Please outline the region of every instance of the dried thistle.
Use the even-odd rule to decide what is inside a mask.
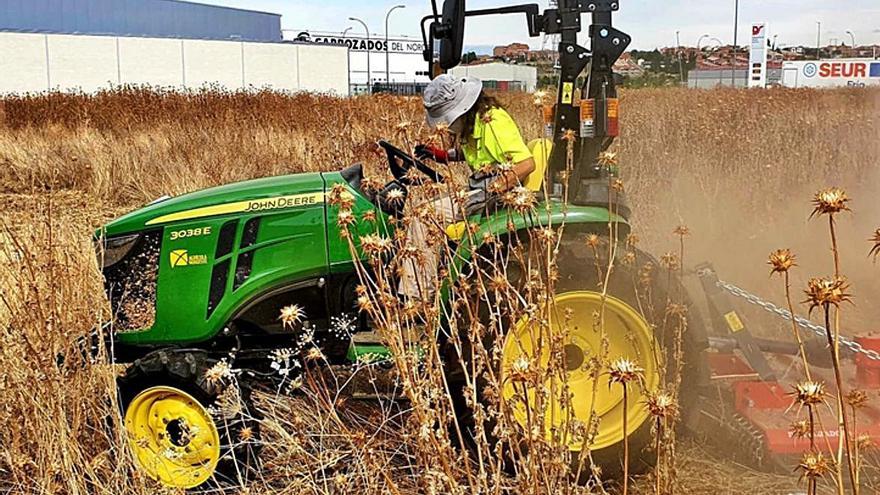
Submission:
[[[607,167],[612,167],[618,165],[618,153],[610,151],[604,151],[598,154],[598,162],[600,166]]]
[[[283,307],[280,311],[279,321],[281,319],[284,328],[292,328],[297,324],[301,322],[305,316],[304,308],[296,304]]]
[[[231,382],[234,376],[233,371],[226,358],[223,358],[206,371],[205,372],[205,378],[211,386]]]
[[[681,237],[689,236],[691,233],[690,228],[685,225],[679,225],[673,230],[673,234],[677,235]]]
[[[813,200],[814,209],[810,217],[826,214],[831,215],[844,211],[849,211],[850,209],[847,204],[849,199],[844,191],[840,188],[832,187],[816,193]]]
[[[663,267],[670,271],[677,271],[680,267],[680,263],[678,255],[674,253],[669,252],[661,256],[660,262]]]
[[[654,393],[649,393],[645,403],[648,410],[653,417],[658,418],[671,418],[677,416],[679,408],[674,396],[668,392],[662,391]]]
[[[594,233],[592,233],[587,235],[586,240],[586,245],[591,248],[596,249],[600,244],[600,240],[601,240],[600,236]]]
[[[872,257],[876,260],[876,259],[880,253],[880,229],[876,229],[873,235],[869,240],[873,245],[868,255]]]
[[[816,308],[831,305],[838,307],[844,302],[850,301],[852,295],[847,292],[849,285],[844,278],[811,278],[808,283],[808,287],[805,292],[807,298],[804,303],[809,303],[809,311],[811,312]]]
[[[370,256],[380,256],[391,251],[392,247],[392,242],[389,238],[381,236],[377,234],[370,234],[360,238],[361,247],[364,253]]]
[[[825,458],[818,452],[806,452],[796,470],[802,471],[801,472],[800,480],[808,479],[814,481],[825,476],[831,470],[831,462]]]
[[[788,249],[781,249],[773,251],[769,256],[768,263],[772,267],[771,274],[779,273],[781,274],[789,271],[792,267],[796,266],[796,256]]]
[[[398,205],[402,204],[405,199],[405,195],[402,189],[393,189],[387,193],[386,198],[389,204],[394,205]]]
[[[811,407],[818,404],[823,403],[826,396],[824,382],[804,381],[798,383],[794,386],[794,390],[791,394],[794,398],[796,403],[805,406]]]
[[[575,131],[572,129],[565,129],[562,134],[562,140],[567,142],[568,143],[572,143],[576,138],[577,137]]]
[[[609,369],[609,385],[613,383],[627,384],[632,381],[642,381],[643,377],[644,369],[637,366],[635,362],[625,358],[619,358],[611,362]]]
[[[789,428],[789,431],[792,437],[800,439],[807,438],[810,436],[811,427],[807,420],[800,420],[792,423]]]
[[[502,195],[502,203],[506,206],[520,213],[525,213],[534,209],[537,202],[534,192],[527,188],[522,186],[517,186]]]
[[[354,196],[347,190],[346,186],[340,183],[337,183],[332,186],[330,191],[328,200],[329,204],[334,205],[346,210],[351,209],[354,202]]]
[[[854,409],[860,409],[866,406],[869,399],[868,394],[864,390],[860,390],[856,389],[851,391],[845,396],[845,400],[847,404]]]

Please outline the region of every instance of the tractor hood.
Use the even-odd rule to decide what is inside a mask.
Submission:
[[[127,214],[105,225],[102,234],[107,237],[131,233],[162,226],[171,223],[228,215],[234,215],[253,211],[289,208],[307,204],[324,203],[324,180],[319,172],[265,178],[235,183],[197,191],[177,197],[158,201]]]

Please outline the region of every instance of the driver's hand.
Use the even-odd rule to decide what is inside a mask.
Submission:
[[[448,163],[449,159],[449,153],[445,150],[439,148],[432,145],[418,144],[414,150],[415,157],[420,160],[430,159],[439,163]]]

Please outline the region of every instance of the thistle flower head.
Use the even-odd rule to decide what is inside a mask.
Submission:
[[[592,234],[588,234],[586,238],[586,242],[587,246],[594,249],[598,247],[600,243],[600,236],[594,233],[590,233]]]
[[[844,211],[849,211],[850,209],[847,204],[849,200],[845,192],[841,189],[836,187],[832,187],[824,190],[818,191],[815,195],[813,201],[814,209],[811,216],[827,214],[832,215]]]
[[[610,151],[604,151],[598,154],[598,164],[604,167],[610,167],[618,165],[618,153]]]
[[[612,361],[609,367],[609,385],[612,383],[617,383],[626,384],[635,380],[641,381],[644,373],[644,369],[637,366],[635,362],[626,358],[619,358],[613,361]]]
[[[824,477],[831,470],[831,462],[818,452],[807,452],[804,455],[796,470],[801,472],[800,480],[808,479],[813,480]]]
[[[682,237],[689,236],[691,233],[690,228],[685,225],[678,225],[673,231],[674,234],[679,236]]]
[[[772,267],[771,274],[788,272],[793,266],[796,266],[796,256],[788,249],[779,249],[770,253],[768,263]]]
[[[233,375],[233,371],[225,357],[205,371],[205,378],[209,384],[214,385],[231,382]]]
[[[845,397],[845,400],[848,405],[855,409],[859,409],[865,407],[869,399],[868,394],[863,390],[857,390],[859,389],[850,391]]]
[[[810,425],[808,421],[804,420],[800,420],[792,423],[789,428],[789,431],[792,437],[800,439],[804,438],[808,438],[810,434]]]
[[[837,277],[833,278],[813,278],[809,280],[806,292],[807,298],[804,303],[809,303],[809,312],[818,307],[825,307],[830,305],[837,306],[851,299],[851,294],[848,293],[849,285],[845,279]]]
[[[377,234],[369,234],[360,238],[361,246],[364,253],[370,256],[380,256],[390,251],[392,247],[392,242],[389,238],[381,236]]]
[[[880,255],[880,229],[876,229],[872,236],[869,240],[873,245],[868,255],[871,256],[875,259]]]
[[[567,142],[568,143],[573,143],[576,138],[576,134],[574,130],[572,129],[565,129],[562,134],[562,140]]]
[[[405,195],[402,189],[394,189],[389,191],[386,196],[386,200],[392,205],[397,205],[402,204],[405,199]]]
[[[343,184],[337,183],[332,186],[330,191],[328,200],[329,204],[338,206],[342,209],[350,209],[354,202],[354,197]]]
[[[664,418],[675,417],[678,413],[678,405],[673,395],[664,391],[660,391],[655,393],[649,393],[646,400],[646,406],[651,415],[656,418]]]
[[[677,271],[680,267],[680,261],[677,255],[674,253],[669,252],[661,256],[660,262],[663,267],[670,271]]]
[[[502,203],[506,206],[520,213],[525,213],[531,210],[535,207],[537,201],[534,192],[527,188],[522,186],[517,186],[505,193],[502,197]]]
[[[341,228],[345,228],[355,223],[356,219],[351,210],[345,209],[341,209],[337,215],[337,225]]]
[[[794,396],[795,402],[810,407],[822,403],[825,397],[825,387],[823,382],[804,381],[798,383],[794,386],[794,390],[790,395]]]
[[[316,361],[325,359],[323,352],[317,347],[312,347],[305,353],[304,359],[308,361]]]
[[[305,316],[304,308],[296,304],[283,307],[280,311],[279,319],[285,328],[291,328],[302,321]]]

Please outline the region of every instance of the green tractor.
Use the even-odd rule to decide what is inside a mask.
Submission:
[[[355,259],[337,224],[338,207],[329,200],[331,190],[342,188],[353,198],[352,213],[358,217],[371,210],[381,217],[401,213],[388,199],[387,190],[406,190],[407,177],[419,172],[428,180],[444,180],[440,173],[389,144],[382,142],[394,180],[378,193],[363,188],[363,169],[358,164],[340,171],[265,178],[222,186],[156,202],[113,221],[101,229],[96,240],[113,315],[113,331],[107,343],[116,362],[129,364],[118,382],[125,429],[138,464],[148,476],[172,487],[193,488],[227,477],[237,479],[258,464],[259,424],[255,413],[221,421],[216,413],[222,391],[206,373],[230,359],[238,370],[258,369],[274,350],[290,347],[297,331],[307,327],[321,344],[329,362],[343,363],[360,355],[358,335],[371,333],[369,319],[359,318],[350,341],[331,333],[333,316],[357,313]],[[643,407],[622,408],[622,392],[601,386],[592,407],[587,404],[595,381],[578,366],[601,345],[589,324],[598,308],[604,307],[610,349],[614,356],[642,355],[646,392],[656,391],[663,383],[650,316],[639,311],[631,280],[636,275],[621,267],[609,280],[607,298],[597,291],[597,274],[579,253],[586,233],[607,236],[612,223],[621,237],[628,233],[627,208],[610,189],[609,170],[596,162],[618,133],[618,111],[612,66],[628,45],[631,38],[612,27],[612,13],[619,9],[616,0],[559,0],[558,5],[539,14],[537,4],[467,12],[462,0],[448,0],[422,22],[428,63],[448,70],[460,61],[465,16],[518,13],[526,14],[530,35],[559,34],[560,80],[552,125],[553,146],[538,172],[545,192],[535,215],[517,216],[513,226],[505,213],[479,214],[468,220],[480,228],[476,236],[450,237],[459,270],[472,259],[484,234],[505,235],[547,225],[567,225],[560,246],[556,304],[582,323],[566,339],[565,358],[572,361],[570,383],[577,417],[585,421],[592,408],[600,417],[600,427],[592,449],[593,458],[609,471],[616,470],[627,430],[634,471],[650,464],[650,455],[641,453],[650,440],[651,421]],[[702,380],[701,354],[706,345],[698,322],[691,323],[685,336],[682,407],[686,409],[696,383]],[[517,360],[530,327],[517,326],[502,343],[505,363]],[[278,319],[280,309],[293,303],[302,308],[306,318],[295,330]],[[591,50],[578,46],[576,37],[584,14],[591,14]],[[665,302],[667,288],[657,281],[654,297]],[[240,390],[246,405],[250,388],[244,385]],[[571,185],[564,197],[562,177]],[[561,174],[568,164],[575,164],[569,174]],[[439,61],[435,61],[435,41],[439,46]],[[577,83],[581,100],[573,98]]]

